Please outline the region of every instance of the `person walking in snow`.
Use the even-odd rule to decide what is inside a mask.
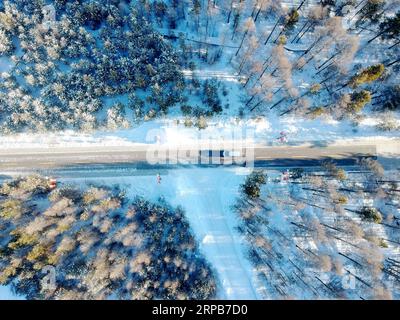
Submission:
[[[281,131],[280,134],[280,135],[277,139],[279,142],[283,144],[283,143],[287,143],[288,139],[287,138],[287,133],[285,131]]]
[[[161,180],[162,180],[161,176],[158,172],[157,177],[157,184],[161,184]]]

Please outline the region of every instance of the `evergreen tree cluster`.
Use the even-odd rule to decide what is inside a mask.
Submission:
[[[127,199],[124,192],[118,186],[108,187],[97,186],[85,187],[78,187],[74,185],[65,185],[52,190],[47,179],[35,175],[4,182],[0,189],[0,283],[4,285],[10,284],[16,293],[31,299],[106,299],[110,297],[121,299],[209,299],[216,296],[216,281],[213,272],[208,263],[201,255],[189,225],[181,208],[173,208],[163,201],[152,203],[142,198]],[[46,282],[47,270],[53,269],[54,281]],[[45,283],[53,283],[51,288]]]
[[[184,82],[178,66],[178,58],[172,47],[152,27],[142,16],[138,15],[134,3],[122,7],[117,0],[107,2],[91,0],[53,1],[45,5],[43,1],[37,0],[28,2],[21,0],[4,1],[4,7],[0,13],[0,55],[10,60],[11,69],[1,73],[0,92],[0,128],[3,133],[27,130],[55,130],[67,128],[90,129],[107,126],[108,119],[101,117],[109,107],[107,100],[111,98],[121,98],[124,104],[117,115],[122,118],[126,117],[123,111],[130,108],[134,111],[134,118],[124,118],[123,124],[143,119],[149,112],[155,115],[166,114],[170,107],[181,101]],[[53,6],[55,16],[46,17],[45,12],[49,5]],[[111,123],[116,112],[112,111],[109,115]]]

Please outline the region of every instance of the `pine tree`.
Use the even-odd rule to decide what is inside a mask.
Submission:
[[[368,40],[368,43],[370,43],[376,39],[376,38],[381,37],[384,39],[393,39],[397,37],[400,33],[400,12],[397,12],[395,16],[386,18],[385,21],[380,24],[380,29],[381,31],[375,35],[372,39]]]
[[[363,70],[359,73],[352,77],[349,83],[349,85],[353,88],[355,88],[365,83],[369,83],[374,81],[380,78],[382,75],[385,69],[383,64],[378,64],[369,67]]]
[[[365,105],[371,101],[371,96],[370,92],[366,90],[363,90],[358,92],[354,92],[351,96],[351,102],[349,103],[347,107],[347,111],[350,113],[357,113],[361,111],[365,106]]]

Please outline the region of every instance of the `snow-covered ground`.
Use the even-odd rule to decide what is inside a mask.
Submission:
[[[21,298],[21,297],[14,294],[13,294],[8,286],[0,286],[0,300],[20,300]]]
[[[12,65],[12,64],[9,58],[5,57],[0,57],[0,73],[9,71],[11,69]]]
[[[272,116],[267,118],[240,119],[236,118],[209,120],[207,129],[199,130],[194,127],[185,127],[182,119],[175,119],[167,118],[148,121],[130,129],[114,131],[98,131],[91,133],[82,133],[71,131],[41,134],[19,134],[11,136],[0,136],[0,148],[35,148],[101,146],[122,146],[140,144],[158,143],[170,146],[188,144],[202,140],[216,141],[227,140],[235,134],[239,134],[240,139],[250,138],[254,143],[264,145],[273,145],[277,143],[277,139],[282,131],[286,133],[289,145],[296,144],[321,142],[328,143],[339,143],[346,140],[373,141],[381,139],[400,139],[400,132],[381,132],[376,130],[374,126],[377,120],[373,118],[366,118],[357,126],[353,126],[350,122],[329,120],[301,120],[294,118],[286,118],[279,120]]]

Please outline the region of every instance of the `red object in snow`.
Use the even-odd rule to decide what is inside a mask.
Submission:
[[[55,189],[57,186],[57,180],[55,179],[51,179],[53,178],[49,179],[49,184],[51,189]]]

